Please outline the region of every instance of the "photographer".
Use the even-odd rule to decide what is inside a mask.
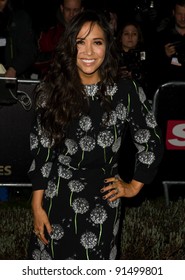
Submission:
[[[162,67],[158,67],[161,69],[160,75],[161,79],[161,83],[167,82],[173,80],[185,80],[185,0],[176,0],[174,7],[173,7],[171,20],[168,26],[163,31],[159,33],[159,40],[158,38],[159,46],[159,62]]]
[[[35,60],[37,49],[35,39],[35,35],[33,31],[31,18],[28,13],[24,10],[19,8],[14,1],[8,0],[0,0],[0,53],[1,75],[12,78],[29,78]]]
[[[149,56],[144,46],[143,38],[141,29],[138,23],[132,20],[125,23],[121,28],[118,34],[117,39],[118,44],[120,52],[120,76],[126,78],[130,78],[136,81],[144,90],[149,99],[150,99],[148,87],[149,67]]]

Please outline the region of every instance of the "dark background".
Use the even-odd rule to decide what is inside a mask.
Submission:
[[[34,0],[30,1],[26,0],[12,0],[15,6],[24,8],[31,16],[33,20],[33,24],[36,29],[39,29],[47,23],[47,25],[52,24],[55,19],[56,11],[59,4],[59,0]],[[134,10],[137,5],[142,6],[148,5],[150,2],[150,0],[84,0],[84,5],[86,8],[90,8],[104,10],[110,9],[116,12],[120,21],[127,17],[131,16],[134,12]],[[168,15],[171,11],[173,2],[175,0],[154,0],[154,5],[158,11],[161,17]]]

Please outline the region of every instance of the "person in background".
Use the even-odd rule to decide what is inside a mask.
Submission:
[[[33,188],[32,205],[34,224],[28,251],[28,259],[60,259],[71,260],[116,259],[119,250],[118,237],[120,221],[121,201],[123,197],[130,198],[135,196],[140,192],[144,185],[150,183],[155,176],[162,157],[162,146],[159,127],[156,122],[145,94],[139,90],[137,83],[130,79],[118,79],[118,56],[116,43],[108,22],[102,13],[87,10],[76,15],[68,25],[56,50],[51,68],[37,89],[36,94],[36,118],[30,133],[30,145],[33,161],[30,168],[29,175]],[[118,174],[118,162],[121,143],[128,125],[130,129],[133,141],[137,147],[135,166],[135,171],[132,179],[128,183]],[[128,162],[124,162],[123,169]]]
[[[10,0],[0,0],[0,57],[1,69],[3,69],[0,74],[6,77],[16,78],[14,77],[20,78],[29,77],[30,73],[29,71],[31,68],[35,60],[37,50],[35,40],[34,33],[32,27],[32,22],[30,17],[24,10],[20,10],[12,7]]]
[[[173,7],[171,19],[166,27],[162,31],[158,33],[158,64],[159,68],[160,84],[170,81],[176,80],[180,80],[185,81],[185,0],[176,0]]]
[[[144,42],[142,31],[139,24],[135,20],[131,20],[124,23],[121,27],[117,37],[117,41],[120,52],[120,75],[124,78],[130,78],[135,80],[144,90],[148,98],[151,98],[152,95],[149,89],[149,83],[148,85],[149,80],[150,68],[150,57],[149,52],[146,48]]]
[[[29,78],[31,73],[30,72],[36,56],[36,45],[34,39],[34,34],[32,28],[32,22],[30,17],[25,11],[17,9],[13,7],[11,1],[7,0],[0,0],[0,76],[10,78]],[[7,201],[9,198],[9,193],[7,187],[0,187],[0,201]]]
[[[57,21],[55,25],[51,27],[47,30],[41,32],[39,37],[38,40],[39,56],[35,65],[35,66],[38,71],[39,76],[42,77],[47,72],[52,60],[53,54],[54,51],[61,37],[64,32],[66,26],[74,16],[80,12],[84,9],[83,4],[83,0],[60,0],[59,4],[59,8],[57,9],[56,18]]]
[[[104,13],[108,21],[113,34],[116,39],[118,27],[118,17],[117,12],[112,9],[114,8],[106,8],[108,9],[104,10]]]

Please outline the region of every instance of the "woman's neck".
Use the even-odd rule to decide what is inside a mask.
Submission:
[[[87,75],[82,77],[81,75],[81,80],[83,85],[87,85],[98,84],[96,83],[100,82],[100,78],[99,75]]]

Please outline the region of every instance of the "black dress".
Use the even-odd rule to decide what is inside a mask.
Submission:
[[[28,258],[37,260],[42,259],[74,259],[79,260],[116,259],[117,253],[117,240],[119,228],[121,199],[111,202],[103,199],[103,194],[99,190],[105,185],[104,179],[118,174],[118,160],[121,143],[127,124],[129,125],[134,142],[138,149],[135,167],[134,179],[148,184],[156,174],[156,169],[161,159],[161,143],[158,128],[142,89],[138,90],[135,84],[128,80],[122,80],[113,87],[107,87],[107,93],[112,103],[112,110],[109,119],[100,104],[96,85],[86,86],[86,90],[90,105],[90,111],[88,115],[81,115],[79,119],[72,122],[68,134],[59,152],[49,145],[49,141],[41,132],[39,116],[30,137],[31,141],[31,148],[34,158],[29,174],[33,185],[33,190],[45,189],[43,206],[48,214],[53,230],[50,236],[45,235],[49,240],[49,244],[45,246],[33,233],[31,237]]]

